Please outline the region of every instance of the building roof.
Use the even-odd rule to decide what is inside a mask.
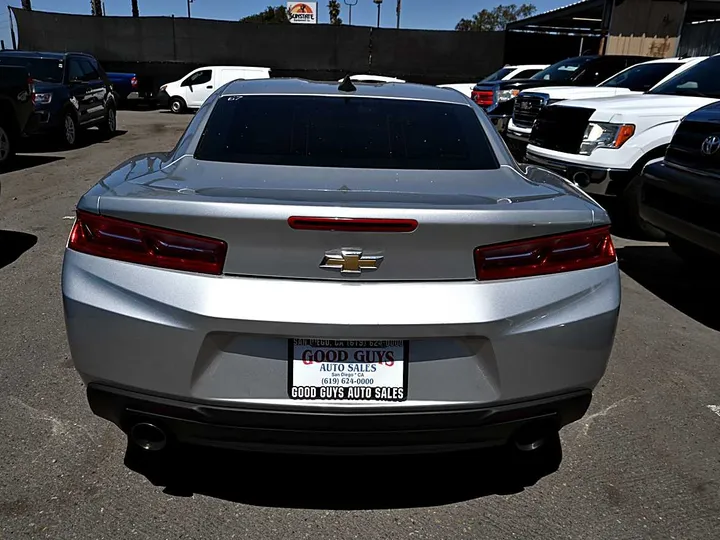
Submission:
[[[569,5],[554,9],[508,24],[506,29],[512,31],[539,31],[564,33],[571,32],[580,34],[585,33],[598,33],[602,30],[606,0],[583,0]]]

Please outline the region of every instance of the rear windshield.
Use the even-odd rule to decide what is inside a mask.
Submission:
[[[536,74],[531,77],[532,80],[547,80],[558,81],[571,80],[577,70],[591,60],[591,58],[577,57],[575,58],[567,59],[552,65]]]
[[[406,100],[353,97],[279,96],[225,96],[218,101],[210,116],[194,156],[201,160],[258,164],[322,167],[402,169],[477,170],[498,168],[497,161],[473,108],[462,105]]]
[[[31,58],[14,56],[12,57],[0,57],[0,65],[26,67],[30,75],[34,80],[53,83],[61,83],[63,80],[63,61],[58,59],[53,59]]]
[[[640,64],[625,70],[602,83],[598,86],[605,87],[610,87],[627,88],[633,91],[647,91],[672,72],[682,66],[682,63],[670,62],[663,62],[659,63]]]
[[[499,80],[506,76],[515,70],[515,68],[509,68],[505,67],[489,75],[479,82],[487,82]]]

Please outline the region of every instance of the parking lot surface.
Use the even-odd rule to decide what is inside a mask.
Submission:
[[[121,112],[119,135],[106,142],[90,131],[82,148],[59,152],[49,144],[39,152],[20,155],[14,170],[0,177],[0,538],[104,539],[137,538],[220,538],[269,539],[330,538],[500,539],[665,538],[688,539],[720,538],[720,314],[717,278],[691,273],[664,245],[616,239],[623,276],[623,306],[611,364],[585,419],[562,430],[563,449],[559,468],[531,483],[520,483],[499,452],[405,457],[325,457],[279,456],[193,450],[143,470],[125,461],[126,439],[115,427],[91,414],[66,344],[60,289],[61,260],[77,199],[106,172],[133,154],[171,149],[190,118],[157,111]]]

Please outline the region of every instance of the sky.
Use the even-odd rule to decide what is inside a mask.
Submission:
[[[452,30],[461,17],[467,18],[483,9],[490,9],[499,4],[521,4],[524,0],[402,0],[401,28]],[[263,10],[269,5],[280,5],[286,2],[278,0],[193,0],[191,7],[193,17],[212,19],[236,20]],[[139,0],[140,16],[187,16],[187,0]],[[90,14],[90,0],[31,0],[34,10],[82,14]],[[352,10],[352,25],[376,26],[377,9],[372,0],[346,0],[357,3]],[[131,16],[131,0],[104,0],[107,16]],[[385,27],[396,27],[396,0],[384,0],[381,9],[381,25]],[[542,12],[572,3],[573,0],[534,0],[534,5]],[[6,10],[0,16],[0,36],[8,47],[10,42],[9,23]],[[326,0],[318,0],[319,23],[327,23],[329,19]],[[341,18],[348,23],[348,6],[341,1]],[[0,0],[0,5],[20,6],[20,0]]]

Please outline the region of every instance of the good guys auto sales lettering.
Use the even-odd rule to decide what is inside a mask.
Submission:
[[[295,399],[318,399],[341,400],[364,400],[387,401],[400,401],[404,399],[404,389],[397,387],[316,387],[300,386],[291,388],[291,396]]]
[[[348,351],[344,350],[304,349],[300,358],[306,366],[315,363],[339,363],[353,362],[361,364],[378,364],[390,367],[394,365],[395,361],[394,352],[390,350],[365,350],[361,349],[353,351],[351,360]],[[370,370],[360,365],[356,365],[347,371],[375,371],[375,369]],[[355,365],[351,363],[347,366]]]

